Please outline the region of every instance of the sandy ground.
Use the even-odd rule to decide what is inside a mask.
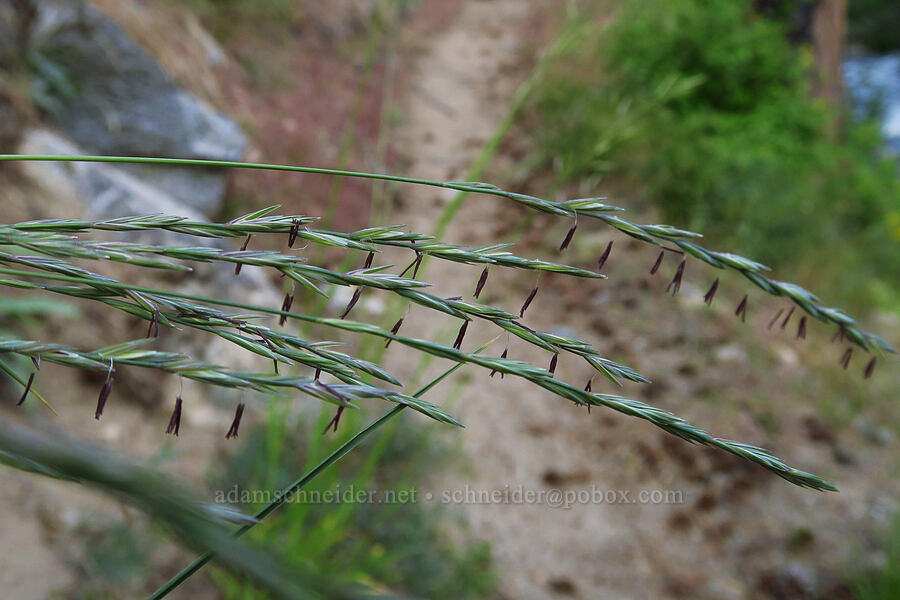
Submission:
[[[441,107],[419,96],[411,101],[400,138],[418,146],[408,170],[423,177],[445,180],[461,179],[504,115],[517,85],[527,71],[509,75],[526,42],[519,37],[532,7],[520,1],[466,2],[458,18],[446,32],[433,40],[427,53],[419,61],[415,88],[441,100]],[[559,593],[588,598],[649,597],[653,585],[642,585],[640,574],[652,571],[651,563],[638,547],[631,527],[619,507],[601,504],[556,510],[544,504],[517,503],[463,504],[462,509],[476,535],[491,542],[501,579],[502,596],[512,598],[545,598]],[[475,373],[453,411],[467,426],[460,432],[462,449],[474,466],[464,478],[433,483],[435,501],[470,490],[478,493],[489,490],[539,492],[565,488],[573,473],[576,480],[610,490],[607,479],[591,476],[597,469],[593,456],[598,448],[597,418],[588,424],[589,416],[515,378],[489,379],[485,373]],[[492,239],[509,208],[498,198],[473,196],[444,239],[457,243],[484,243]],[[403,191],[406,222],[415,230],[430,231],[433,222],[454,194],[428,190]],[[437,283],[437,294],[470,295],[481,270],[433,262],[427,276]],[[487,298],[514,304],[516,296],[497,292],[511,277],[494,269],[486,287]],[[553,303],[538,298],[529,315],[529,326],[551,325],[559,311],[546,309]],[[514,356],[543,364],[550,356],[517,343],[510,348]],[[492,333],[474,328],[468,339],[484,339]],[[561,365],[561,377],[571,376],[576,369]],[[499,353],[503,348],[503,340],[489,351]],[[590,281],[585,286],[596,287],[604,284]]]

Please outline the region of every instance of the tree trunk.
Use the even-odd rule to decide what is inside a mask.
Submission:
[[[847,0],[819,0],[813,14],[812,33],[817,72],[815,87],[815,93],[835,108],[839,107],[843,98],[842,60],[844,55],[847,23]]]

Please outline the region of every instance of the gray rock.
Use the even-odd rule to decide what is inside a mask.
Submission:
[[[158,188],[149,185],[118,165],[105,163],[23,162],[22,166],[25,174],[43,190],[46,196],[54,199],[53,207],[47,209],[46,218],[74,218],[105,219],[148,214],[163,214],[179,216],[194,220],[206,220],[200,212],[184,205]],[[255,301],[271,304],[281,299],[279,294],[265,279],[263,270],[251,267],[243,268],[240,279],[233,276],[233,266],[225,264],[197,273],[204,284],[213,284],[214,293],[221,293],[230,288],[244,288],[242,295],[250,294]],[[23,154],[49,154],[76,155],[84,153],[82,149],[58,134],[44,129],[34,129],[26,132],[17,151]],[[230,248],[238,244],[233,241],[188,237],[180,234],[160,232],[127,233],[126,239],[168,244],[207,245]]]
[[[81,0],[39,0],[37,22],[31,33],[31,47],[63,73],[72,90],[56,97],[54,116],[57,126],[79,146],[92,153],[227,160],[240,159],[247,141],[236,124],[181,88],[163,70],[148,52],[129,38],[120,26]],[[204,215],[211,215],[220,207],[225,185],[224,170],[140,165],[130,165],[122,168]]]
[[[41,196],[52,200],[41,209],[46,213],[35,218],[65,218],[108,219],[127,216],[161,213],[197,220],[206,220],[199,212],[182,204],[159,189],[149,185],[118,165],[103,163],[25,162],[21,165],[23,174],[34,183]],[[166,271],[143,270],[151,285],[170,287],[177,285],[180,291],[218,297],[229,297],[253,304],[278,307],[282,300],[281,292],[267,279],[265,269],[246,266],[236,278],[233,266],[226,263],[196,263],[192,275],[186,277]],[[164,347],[173,351],[190,350],[191,356],[236,368],[242,366],[250,370],[269,367],[266,361],[218,338],[185,334],[169,347],[164,341]],[[207,246],[235,249],[241,240],[205,239],[164,232],[135,232],[106,234],[94,232],[85,237],[96,238],[104,237],[157,244]],[[29,130],[17,152],[25,154],[83,154],[82,149],[60,135],[48,130]]]
[[[157,190],[170,196],[183,206],[199,212],[206,217],[213,218],[218,214],[224,200],[227,174],[225,170],[193,167],[176,167],[161,165],[123,165],[119,167],[134,177],[146,182]]]
[[[163,191],[149,185],[117,165],[102,163],[27,162],[22,164],[25,173],[47,191],[50,196],[58,199],[58,210],[47,217],[64,218],[112,218],[144,214],[164,213],[196,219],[204,218],[198,211],[183,205]],[[27,131],[17,152],[24,154],[49,154],[72,155],[84,154],[83,149],[56,133],[43,129]]]
[[[837,463],[846,466],[853,466],[859,463],[856,454],[844,446],[837,445],[832,447],[832,456]]]
[[[871,443],[879,445],[884,445],[890,443],[894,440],[894,434],[887,428],[876,423],[864,415],[859,415],[852,421],[852,426],[862,438]]]

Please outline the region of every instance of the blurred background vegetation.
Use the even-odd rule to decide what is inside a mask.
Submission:
[[[287,505],[278,518],[254,531],[252,538],[265,547],[276,548],[290,560],[312,565],[335,582],[364,584],[376,590],[400,590],[415,597],[472,599],[491,596],[496,589],[488,543],[481,541],[458,543],[468,535],[464,521],[416,501],[417,487],[432,469],[453,468],[454,448],[445,444],[432,426],[394,421],[378,438],[325,473],[304,489],[309,498],[328,491],[346,494],[374,492],[379,502],[294,503]],[[320,434],[332,417],[332,410],[323,409],[313,428],[292,421],[290,409],[273,402],[264,427],[247,433],[243,446],[215,476],[216,489],[273,490],[326,457],[330,446]],[[213,577],[229,599],[267,597],[247,583],[220,571]],[[337,441],[344,442],[366,424],[360,413],[352,412],[343,420]]]
[[[832,103],[812,90],[822,80],[814,62],[813,44],[791,41],[796,16],[811,2],[758,3],[774,8],[757,10],[746,0],[624,2],[612,23],[599,27],[560,64],[544,87],[539,101],[539,145],[545,161],[562,181],[586,178],[597,183],[613,178],[659,209],[666,219],[703,232],[719,245],[754,257],[771,266],[790,264],[805,271],[809,283],[832,282],[843,302],[872,303],[897,311],[900,276],[900,185],[896,154],[887,153],[876,106],[867,107],[862,120],[851,115],[847,102]],[[879,52],[897,50],[895,2],[851,2],[850,21],[851,39]]]

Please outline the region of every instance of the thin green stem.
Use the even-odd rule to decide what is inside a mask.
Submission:
[[[398,405],[342,445],[314,468],[303,475],[278,493],[275,499],[255,514],[254,518],[258,520],[263,519],[276,510],[292,495],[299,491],[317,476],[352,450],[383,425],[396,416],[406,407],[402,405]],[[157,600],[163,598],[173,591],[214,558],[214,553],[207,552],[196,559],[151,595],[147,600]],[[240,527],[234,531],[233,536],[240,537],[255,525],[248,524]]]
[[[837,325],[844,337],[866,350],[880,353],[897,351],[885,339],[857,328],[855,321],[838,309],[822,306],[819,299],[810,292],[796,285],[772,279],[762,274],[768,267],[744,257],[729,253],[708,250],[695,242],[702,235],[667,225],[644,225],[632,222],[611,213],[622,209],[602,203],[603,198],[588,198],[554,202],[525,194],[506,191],[490,184],[475,182],[447,182],[382,174],[312,167],[178,158],[71,155],[32,155],[0,154],[0,161],[51,161],[153,164],[261,169],[344,176],[399,182],[481,193],[509,199],[537,211],[559,216],[579,216],[596,218],[626,235],[657,246],[671,244],[681,253],[689,255],[718,269],[730,269],[742,274],[755,285],[770,295],[786,297],[814,318]],[[349,245],[343,240],[339,245]],[[372,250],[364,245],[361,249]]]
[[[254,514],[254,518],[259,522],[282,506],[285,502],[325,470],[338,461],[368,438],[377,430],[402,412],[405,406],[400,404],[373,422],[339,447],[315,467],[281,490],[271,502]],[[147,600],[158,600],[168,595],[214,558],[214,553],[207,552],[196,559],[150,596]],[[462,362],[450,368],[416,392],[413,397],[421,397],[444,379],[461,367]],[[240,537],[256,525],[254,524],[243,525],[234,531],[233,536]],[[486,348],[491,342],[480,348],[476,353]]]
[[[385,174],[315,167],[217,160],[154,157],[79,155],[40,155],[0,154],[0,161],[26,161],[79,162],[131,164],[147,164],[185,166],[237,168],[294,172],[390,181],[472,191],[482,191],[503,197],[506,193],[490,188],[483,188],[463,183],[447,182]]]

